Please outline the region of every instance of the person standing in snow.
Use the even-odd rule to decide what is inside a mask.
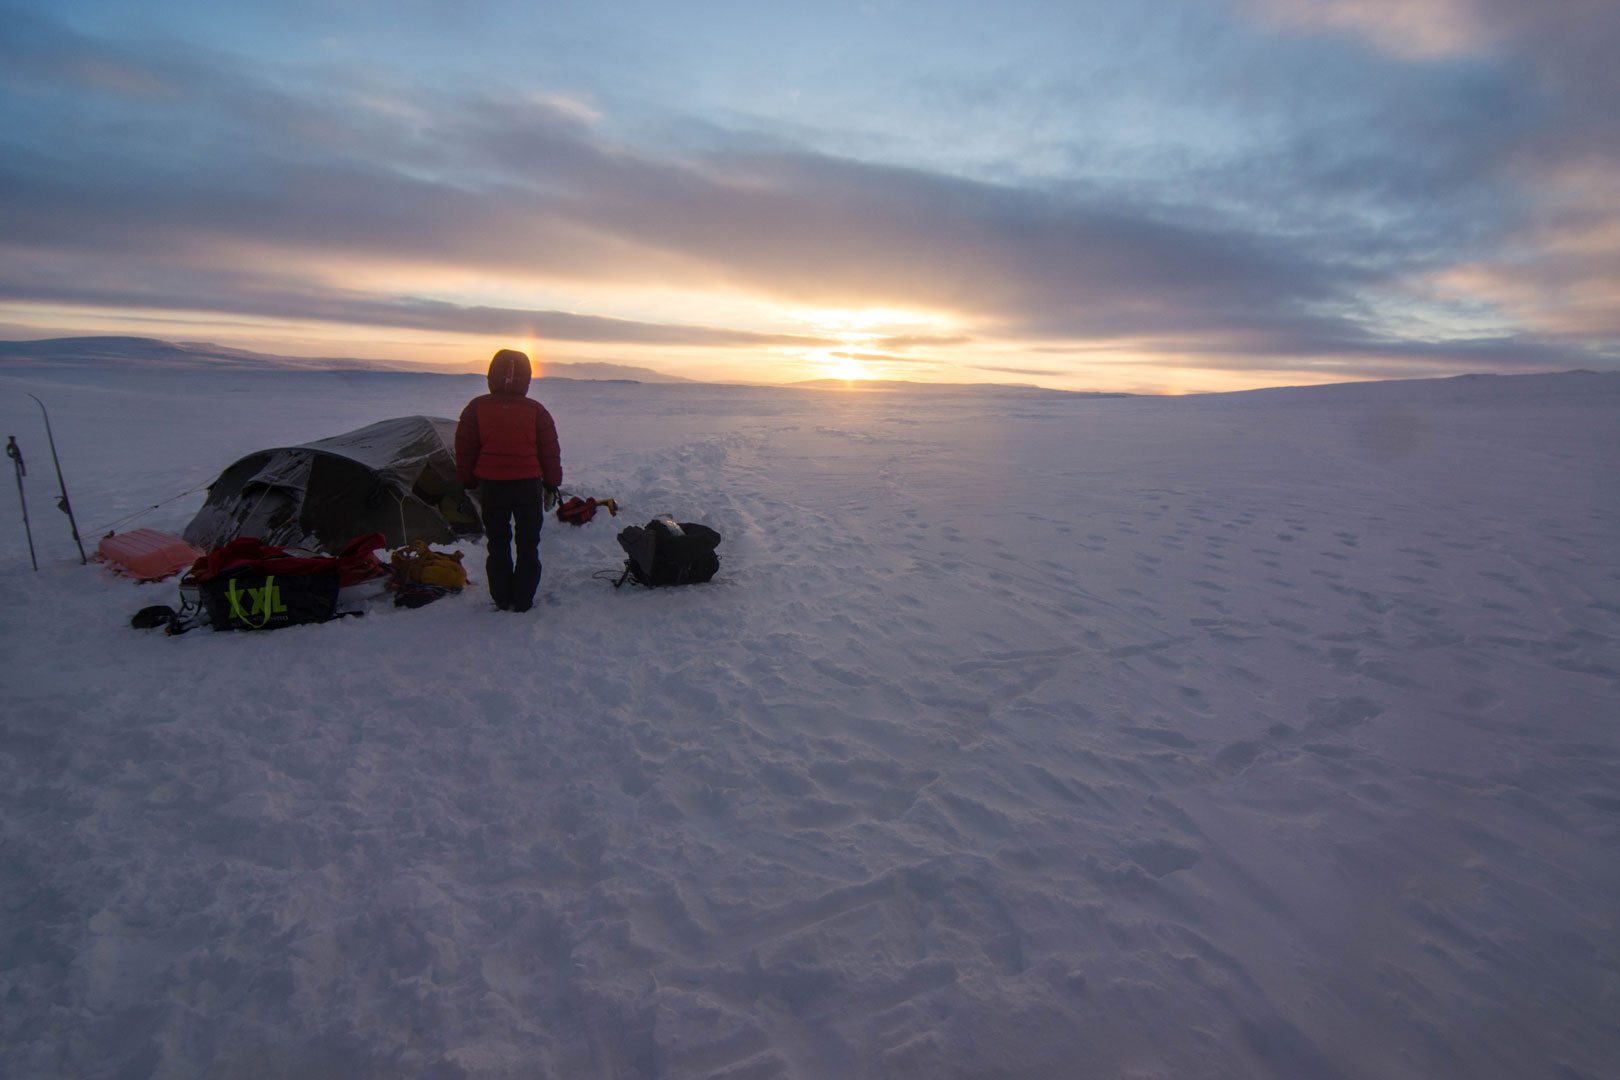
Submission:
[[[541,403],[526,396],[531,380],[530,359],[524,352],[504,348],[493,356],[488,373],[489,392],[470,401],[460,415],[455,444],[458,478],[466,489],[478,492],[487,544],[486,576],[490,595],[498,609],[522,612],[531,609],[542,571],[538,548],[544,510],[562,482],[559,445],[553,417]]]

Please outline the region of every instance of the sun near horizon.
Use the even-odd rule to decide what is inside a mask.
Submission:
[[[1182,367],[1155,357],[1117,354],[1058,373],[1017,366],[1016,356],[972,341],[933,350],[935,357],[952,356],[952,361],[870,352],[874,335],[843,332],[828,346],[722,350],[685,347],[630,348],[550,341],[535,335],[453,335],[385,330],[373,333],[368,328],[255,325],[246,328],[188,316],[129,319],[113,314],[87,320],[78,311],[63,319],[6,319],[6,305],[0,302],[0,341],[108,336],[153,338],[176,343],[207,344],[276,356],[399,363],[428,371],[477,372],[502,348],[518,349],[529,356],[537,379],[572,364],[607,364],[641,369],[698,382],[747,385],[785,385],[813,381],[838,382],[852,389],[874,382],[1019,384],[1056,390],[1169,396],[1382,380],[1342,366],[1269,368],[1254,372]],[[1423,367],[1385,374],[1382,378],[1444,377],[1461,373],[1445,367]]]
[[[422,366],[423,370],[479,371],[496,350],[513,347],[529,355],[539,378],[549,366],[588,363],[623,365],[701,382],[772,385],[829,379],[854,386],[879,381],[930,383],[1010,383],[1073,391],[1176,395],[1376,379],[1345,365],[1313,363],[1254,371],[1182,366],[1179,358],[1124,346],[1080,348],[1026,345],[981,339],[967,332],[964,322],[943,312],[903,311],[891,308],[835,309],[756,305],[760,337],[788,341],[717,346],[555,340],[533,330],[511,335],[469,334],[298,321],[224,319],[186,310],[153,311],[136,317],[114,309],[57,308],[41,311],[0,300],[0,340],[106,336],[148,337],[179,343],[203,343],[289,357],[369,360]],[[1443,366],[1419,366],[1388,377],[1439,376],[1458,373]],[[1074,353],[1086,358],[1055,370],[1045,367],[1047,355]]]

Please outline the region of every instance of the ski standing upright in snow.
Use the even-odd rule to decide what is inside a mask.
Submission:
[[[81,557],[81,564],[87,564],[87,560],[69,499],[55,445],[48,412],[43,402],[33,394],[28,394],[41,409],[44,418],[48,440],[59,484],[58,508],[68,516],[73,537]]]

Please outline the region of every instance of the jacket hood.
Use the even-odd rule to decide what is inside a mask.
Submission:
[[[492,359],[488,372],[488,386],[491,393],[526,396],[531,380],[531,366],[529,356],[516,350],[504,349],[497,352]]]

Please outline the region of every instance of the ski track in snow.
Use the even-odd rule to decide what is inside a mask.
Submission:
[[[134,609],[173,598],[173,584],[137,586],[76,564],[29,390],[50,404],[70,492],[85,531],[207,481],[238,455],[412,412],[454,416],[480,380],[401,375],[35,376],[0,375],[0,414],[23,445],[39,573],[30,573],[18,513],[0,514],[0,671],[0,1075],[28,1077],[1613,1077],[1620,1058],[1620,395],[1615,376],[1411,384],[1169,400],[537,383],[559,422],[569,489],[622,500],[623,518],[544,530],[542,598],[531,618],[492,612],[482,591],[482,548],[464,543],[474,588],[430,607],[271,633],[164,636],[127,629]],[[622,563],[613,533],[665,510],[723,532],[721,577],[694,589],[615,591],[590,575]],[[134,522],[178,532],[202,500],[198,492]]]

